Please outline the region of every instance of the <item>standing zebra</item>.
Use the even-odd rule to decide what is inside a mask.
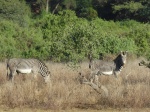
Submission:
[[[17,72],[17,74],[22,73],[24,74],[33,73],[35,78],[36,78],[36,77],[38,73],[41,74],[41,75],[44,79],[46,83],[49,81],[50,77],[50,71],[48,71],[48,67],[41,61],[37,59],[23,59],[11,58],[13,59],[9,59],[7,63],[7,77],[8,77],[10,81],[11,79],[13,83],[14,80],[14,76],[16,75]],[[10,74],[8,74],[8,69],[10,70]]]
[[[95,80],[96,82],[97,84],[98,82],[98,76],[101,75],[109,75],[107,76],[112,75],[114,75],[116,78],[118,74],[119,75],[125,63],[126,63],[127,54],[126,50],[125,52],[120,51],[122,52],[112,61],[96,60],[97,61],[92,60],[91,56],[90,59],[89,68],[91,69],[90,80],[91,81]]]

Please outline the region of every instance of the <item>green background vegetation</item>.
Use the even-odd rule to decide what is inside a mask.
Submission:
[[[46,0],[32,0],[34,1],[26,0],[0,0],[0,59],[2,60],[6,58],[18,57],[29,58],[38,58],[44,60],[50,59],[54,61],[80,61],[86,58],[91,51],[95,58],[109,54],[115,54],[121,51],[126,50],[139,56],[145,56],[150,60],[150,26],[149,22],[150,18],[150,10],[148,6],[150,5],[149,1],[147,0],[135,2],[134,0],[131,3],[127,0],[110,2],[107,0],[102,1],[100,0],[51,0],[46,3]]]

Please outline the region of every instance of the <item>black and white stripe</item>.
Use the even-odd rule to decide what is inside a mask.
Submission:
[[[40,68],[39,66],[40,70],[39,73],[44,77],[48,76],[49,73],[48,68],[45,64],[46,63],[42,63],[40,60],[39,62],[39,64]]]
[[[29,73],[33,73],[35,78],[37,75],[38,74],[42,74],[40,75],[44,78],[45,82],[48,82],[50,77],[50,70],[49,72],[47,65],[46,67],[45,63],[37,59],[22,59],[12,58],[14,59],[9,59],[7,63],[7,68],[9,68],[10,72],[10,73],[9,75],[7,70],[7,75],[9,78],[10,79],[13,81],[14,80],[14,76],[17,72],[18,74],[21,73],[27,74]]]
[[[119,75],[123,68],[126,62],[127,54],[127,52],[122,52],[112,61],[96,60],[94,60],[90,59],[89,67],[91,70],[91,75],[90,73],[91,80],[92,80],[99,75],[109,75],[107,76],[114,75],[116,78],[118,74]]]

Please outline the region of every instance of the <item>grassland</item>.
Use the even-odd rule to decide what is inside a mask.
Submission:
[[[38,80],[35,81],[31,75],[20,75],[15,77],[15,83],[13,84],[6,80],[6,67],[5,63],[1,63],[0,66],[0,108],[4,111],[12,111],[17,112],[21,111],[24,112],[24,111],[28,112],[33,111],[37,112],[58,111],[69,111],[67,112],[74,111],[86,111],[95,112],[101,110],[105,112],[135,111],[136,112],[140,111],[146,112],[150,111],[150,93],[149,95],[150,89],[150,69],[143,66],[138,66],[139,59],[130,59],[125,66],[121,74],[118,79],[112,76],[101,76],[100,80],[101,84],[108,88],[109,95],[106,99],[103,94],[101,95],[94,91],[91,87],[87,85],[83,85],[79,84],[78,79],[77,81],[78,72],[82,70],[83,71],[88,71],[88,63],[86,62],[81,63],[79,69],[74,69],[70,68],[67,64],[59,63],[46,62],[52,74],[51,79],[51,84],[46,85],[43,83],[43,79],[39,76]]]

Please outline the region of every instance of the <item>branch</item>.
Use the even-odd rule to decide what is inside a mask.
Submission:
[[[54,14],[59,5],[59,2],[55,7],[53,11],[52,10],[52,14]]]
[[[47,0],[46,3],[46,13],[50,12],[49,11],[49,0]]]
[[[104,86],[100,85],[102,86],[100,86],[92,82],[88,81],[85,77],[84,75],[83,77],[81,73],[79,73],[80,75],[79,76],[79,80],[81,84],[86,84],[92,87],[97,93],[102,94],[102,90],[103,90],[106,96],[107,98],[108,96],[108,89]]]

